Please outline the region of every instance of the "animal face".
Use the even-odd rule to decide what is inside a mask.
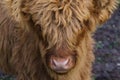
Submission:
[[[91,38],[91,32],[95,30],[96,29],[95,25],[100,22],[102,23],[103,22],[109,17],[107,15],[107,17],[103,14],[99,14],[97,9],[97,11],[96,12],[96,8],[101,8],[100,11],[101,9],[100,13],[102,12],[102,8],[100,7],[95,7],[99,5],[94,5],[95,0],[74,0],[76,1],[70,0],[33,0],[29,1],[30,0],[26,1],[22,9],[22,10],[25,14],[29,14],[31,19],[33,23],[33,26],[36,27],[36,26],[40,28],[39,34],[41,35],[40,50],[44,63],[44,64],[48,66],[48,68],[56,72],[57,73],[65,73],[69,71],[75,67],[78,59],[79,54],[82,54],[82,52],[78,51],[83,41],[85,34],[89,33],[89,34]],[[105,16],[105,18],[101,18],[101,16]],[[102,2],[99,2],[99,4],[102,4]],[[87,45],[87,43],[84,43],[84,45]],[[106,12],[107,14],[107,9]],[[97,18],[98,16],[98,20]]]
[[[79,10],[75,5],[76,4],[71,4],[71,3],[69,0],[68,2],[53,0],[55,1],[41,1],[41,2],[33,0],[36,1],[31,3],[33,3],[31,7],[31,5],[28,5],[28,12],[31,16],[31,18],[33,22],[33,24],[41,29],[40,32],[42,40],[41,41],[40,46],[41,50],[40,51],[44,60],[44,62],[49,68],[57,73],[65,73],[69,71],[73,68],[75,67],[77,59],[77,55],[78,53],[76,49],[78,48],[79,44],[82,39],[80,40],[81,33],[83,38],[82,22],[80,17],[81,15],[77,14],[80,12],[76,12],[75,9],[77,9]],[[85,18],[89,17],[89,13],[87,13],[83,16],[87,16]],[[75,6],[71,7],[71,5],[73,5]],[[35,3],[35,7],[34,5]],[[75,7],[77,8],[74,8]]]

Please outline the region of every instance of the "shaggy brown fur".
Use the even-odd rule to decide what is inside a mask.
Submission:
[[[93,50],[93,46],[94,40],[92,39],[92,35],[93,33],[96,29],[96,25],[98,25],[106,21],[112,13],[114,9],[115,9],[117,4],[117,0],[0,0],[0,69],[5,72],[11,74],[15,75],[17,76],[17,80],[91,80],[91,71],[92,63],[94,60]],[[46,59],[45,55],[49,52],[50,49],[53,53],[53,51],[58,52],[63,49],[62,53],[76,52],[76,63],[74,67],[67,73],[63,74],[60,74],[56,73],[50,69],[49,68],[47,62],[46,64]],[[60,54],[63,55],[64,57],[64,54]]]

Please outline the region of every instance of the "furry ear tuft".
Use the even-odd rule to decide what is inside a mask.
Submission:
[[[86,29],[91,32],[92,32],[92,33],[96,31],[97,28],[95,27],[98,26],[101,24],[102,24],[109,19],[111,15],[117,7],[118,5],[118,0],[91,0],[92,2],[92,7],[89,7],[89,12],[90,10],[91,15],[89,19],[84,21],[84,24],[87,28]]]
[[[5,0],[8,2],[6,3],[11,3],[8,8],[9,9],[11,10],[11,14],[12,16],[15,20],[15,21],[19,23],[21,27],[27,29],[25,30],[29,30],[29,26],[31,25],[28,25],[29,17],[30,15],[23,12],[22,9],[24,7],[24,3],[25,3],[29,0]]]
[[[118,1],[116,0],[93,0],[93,6],[94,4],[93,8],[94,7],[92,15],[97,22],[97,24],[101,24],[105,22],[106,20],[110,18],[110,16],[116,8],[117,6]]]

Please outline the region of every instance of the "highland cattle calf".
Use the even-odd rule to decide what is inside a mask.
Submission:
[[[16,79],[19,80],[91,80],[91,70],[92,64],[94,60],[93,49],[94,41],[92,38],[93,34],[95,31],[97,27],[95,26],[101,24],[107,20],[113,12],[113,11],[116,7],[117,3],[117,0],[0,0],[0,70],[4,72],[9,74],[16,75]]]

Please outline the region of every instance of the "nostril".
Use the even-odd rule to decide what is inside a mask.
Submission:
[[[50,60],[49,63],[50,61],[49,66],[51,69],[51,70],[55,71],[57,73],[65,73],[71,70],[75,65],[75,60],[72,56],[62,57],[50,56],[52,57],[48,59]]]
[[[57,67],[62,67],[66,66],[69,62],[69,59],[63,59],[59,60],[53,59],[53,64]]]
[[[69,58],[65,59],[60,59],[62,58],[59,59],[58,57],[57,59],[53,59],[52,61],[53,67],[52,68],[55,72],[59,73],[63,73],[67,72],[70,68],[69,61],[70,63],[70,59]]]

